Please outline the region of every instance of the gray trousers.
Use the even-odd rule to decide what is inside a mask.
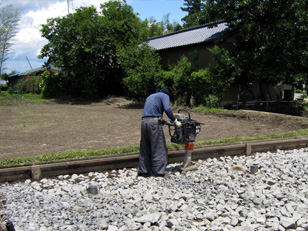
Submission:
[[[165,174],[165,170],[168,162],[168,152],[165,138],[163,130],[162,125],[157,118],[153,117],[146,117],[142,119],[141,130],[140,152],[139,157],[139,172],[142,173],[155,174],[153,175],[161,174]]]

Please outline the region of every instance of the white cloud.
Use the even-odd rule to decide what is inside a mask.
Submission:
[[[41,3],[39,4],[32,5],[33,1],[18,0],[17,2],[13,1],[9,1],[6,3],[16,5],[17,8],[20,8],[22,13],[18,31],[12,42],[14,42],[10,50],[11,54],[7,63],[8,72],[11,70],[24,71],[29,69],[29,66],[26,57],[28,57],[31,63],[35,63],[37,65],[32,68],[40,67],[44,61],[37,58],[42,48],[48,41],[44,38],[41,35],[40,29],[42,24],[46,24],[48,18],[62,17],[68,14],[67,2],[66,0],[54,1],[38,1]],[[102,4],[108,0],[74,0],[73,3],[73,8],[78,8],[82,6],[88,6],[92,5],[98,8]],[[15,65],[18,63],[17,67]]]
[[[36,46],[34,45],[38,42],[36,41],[42,41],[43,39],[39,30],[35,28],[28,27],[21,30],[16,34],[15,39],[14,39],[16,44],[19,44],[19,46]]]
[[[67,6],[66,2],[55,2],[51,4],[37,8],[28,11],[24,10],[20,20],[19,29],[13,39],[13,44],[10,50],[11,52],[10,58],[7,62],[8,72],[11,70],[24,71],[29,69],[28,60],[27,62],[26,57],[30,60],[30,63],[34,63],[39,66],[35,66],[32,68],[40,67],[44,61],[37,58],[39,54],[41,49],[48,41],[44,38],[41,35],[40,29],[42,24],[46,24],[48,18],[63,16],[67,13]],[[16,66],[14,65],[19,64]]]
[[[43,7],[35,11],[29,11],[25,16],[33,19],[32,24],[31,26],[35,27],[39,27],[41,24],[45,24],[46,23],[48,18],[58,17],[65,16],[67,13],[67,6],[66,2],[57,2],[53,4],[52,4],[47,7]]]

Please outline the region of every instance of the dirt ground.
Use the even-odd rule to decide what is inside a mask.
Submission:
[[[39,104],[24,103],[4,104],[0,105],[0,158],[28,156],[32,156],[51,153],[59,153],[74,150],[98,149],[115,147],[132,146],[139,145],[140,139],[140,130],[142,110],[142,105],[137,105],[125,99],[113,97],[97,103],[85,104],[61,104],[54,102]],[[242,136],[253,136],[285,132],[308,127],[308,120],[279,115],[262,113],[250,113],[240,116],[231,116],[226,114],[218,115],[205,115],[199,111],[191,111],[191,118],[199,122],[204,123],[200,133],[197,137],[197,141]],[[170,136],[165,125],[165,134],[167,142],[170,143]],[[178,111],[174,107],[173,111]],[[163,118],[167,119],[166,114]]]

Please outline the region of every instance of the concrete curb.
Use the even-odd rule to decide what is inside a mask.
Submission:
[[[130,154],[132,155],[104,157],[88,160],[82,160],[49,164],[36,165],[23,167],[10,168],[0,169],[0,183],[16,181],[23,181],[26,179],[39,180],[43,178],[52,177],[68,174],[78,174],[96,171],[101,172],[117,169],[138,167],[138,154]],[[303,148],[308,146],[308,138],[298,138],[285,140],[269,141],[249,143],[207,147],[199,148],[194,150],[192,156],[194,160],[212,158],[218,158],[224,156],[229,156],[252,155],[258,152],[268,152],[266,151],[274,152],[278,149],[287,150]],[[174,151],[169,152],[169,163],[182,162],[184,157],[184,150]]]

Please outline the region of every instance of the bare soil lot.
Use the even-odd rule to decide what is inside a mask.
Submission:
[[[142,105],[136,106],[131,102],[121,98],[110,98],[100,102],[88,104],[61,104],[53,102],[40,104],[22,103],[4,104],[0,106],[0,158],[30,156],[53,153],[59,153],[74,150],[82,150],[107,148],[139,145],[140,139],[140,129],[142,110]],[[273,114],[259,113],[250,113],[239,116],[231,116],[227,114],[215,115],[205,115],[199,111],[191,111],[191,118],[205,124],[202,126],[201,133],[197,136],[197,141],[216,139],[241,136],[254,136],[286,132],[308,127],[308,120],[294,117]],[[165,135],[168,143],[170,143],[170,136],[165,126]],[[177,112],[177,107],[172,109]],[[167,119],[166,114],[163,118]]]

